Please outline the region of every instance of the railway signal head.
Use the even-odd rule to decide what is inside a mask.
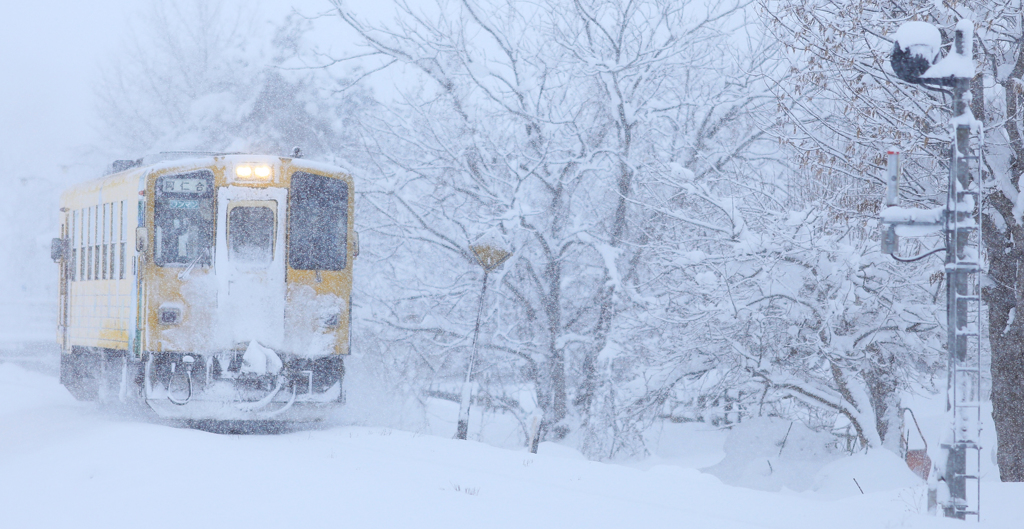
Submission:
[[[904,81],[917,84],[921,82],[921,77],[936,61],[940,57],[941,35],[936,27],[926,22],[916,21],[909,21],[900,26],[895,36],[895,41],[891,59],[891,63],[894,73]]]

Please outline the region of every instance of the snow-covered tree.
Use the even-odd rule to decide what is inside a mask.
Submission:
[[[672,2],[587,2],[495,3],[467,1],[453,4],[440,3],[431,15],[406,8],[393,26],[370,26],[342,2],[335,3],[339,17],[362,36],[372,51],[417,73],[428,83],[403,92],[401,99],[367,126],[381,179],[366,195],[392,223],[378,232],[416,245],[420,262],[462,263],[432,267],[433,282],[422,276],[429,271],[401,269],[395,279],[407,293],[393,306],[391,326],[430,337],[441,352],[465,351],[479,271],[468,248],[478,233],[495,228],[510,240],[514,256],[501,276],[484,349],[490,351],[486,366],[506,365],[504,384],[530,383],[549,439],[579,430],[581,445],[593,455],[612,454],[639,430],[618,428],[636,416],[623,402],[644,401],[647,390],[616,396],[616,387],[640,377],[617,352],[632,341],[617,320],[639,301],[635,289],[630,287],[649,237],[643,229],[651,214],[636,191],[647,182],[673,178],[673,168],[685,164],[711,181],[741,165],[761,134],[738,126],[762,101],[748,93],[741,74],[708,80],[703,72],[729,65],[728,32],[742,26],[741,4],[724,4],[709,11],[695,4]],[[431,284],[433,296],[414,291]]]
[[[303,76],[275,68],[287,51],[284,31],[258,18],[258,11],[220,0],[216,1],[156,2],[128,29],[121,51],[105,65],[97,94],[100,115],[108,147],[125,156],[138,156],[156,151],[232,151],[288,153],[297,145],[307,153],[320,156],[336,151],[346,106],[333,101],[327,105]]]
[[[366,48],[340,58],[313,46],[312,19],[293,15],[269,32],[233,3],[157,4],[150,17],[151,31],[139,31],[108,69],[99,93],[112,147],[129,153],[187,149],[289,152],[294,145],[321,159],[347,162],[357,175],[357,227],[364,236],[354,296],[353,347],[397,400],[457,399],[470,357],[484,273],[471,247],[482,240],[498,241],[513,257],[488,277],[474,379],[474,404],[513,415],[527,440],[536,418],[545,439],[571,438],[588,456],[607,457],[643,451],[645,430],[656,420],[707,420],[723,425],[754,415],[786,416],[825,429],[848,423],[863,446],[892,446],[898,439],[900,390],[931,385],[942,364],[935,262],[899,265],[878,253],[874,219],[880,197],[878,155],[895,140],[911,152],[905,201],[934,205],[944,194],[933,155],[942,149],[942,95],[928,94],[911,106],[896,94],[917,89],[889,82],[884,65],[886,31],[862,32],[873,4],[761,3],[768,23],[751,16],[757,4],[641,0],[507,2],[460,0],[416,7],[402,3],[392,23],[372,23],[344,1],[332,3],[341,28]]]
[[[988,276],[982,292],[988,309],[991,358],[993,416],[998,440],[997,453],[1001,479],[1005,481],[1024,481],[1024,389],[1024,322],[1014,316],[1017,307],[1024,306],[1024,279],[1019,271],[1019,263],[1024,247],[1024,220],[1021,216],[1020,197],[1024,155],[1022,96],[1020,88],[1024,79],[1024,28],[1018,15],[1021,7],[1019,2],[1003,1],[979,6],[974,17],[979,23],[975,50],[979,52],[978,62],[981,67],[973,89],[974,101],[971,106],[975,116],[986,123],[986,180],[988,197],[984,214],[984,231],[989,263]]]
[[[763,2],[762,10],[788,51],[801,82],[779,88],[795,101],[785,107],[795,143],[804,159],[809,181],[823,188],[860,190],[847,196],[880,196],[882,151],[896,143],[909,156],[903,200],[921,205],[937,205],[944,201],[945,163],[949,135],[950,95],[927,90],[897,81],[887,61],[896,27],[907,20],[924,20],[941,27],[944,47],[951,43],[953,26],[962,17],[976,21],[975,60],[979,71],[972,85],[971,112],[985,123],[985,153],[984,180],[988,197],[984,212],[985,245],[988,251],[988,276],[982,292],[987,308],[992,359],[992,392],[1001,478],[1012,482],[1024,479],[1024,403],[1024,326],[1012,316],[1023,291],[1017,268],[1022,223],[1016,206],[1024,145],[1020,133],[1020,82],[1024,74],[1019,2],[1001,1],[959,3],[844,1],[784,2]]]

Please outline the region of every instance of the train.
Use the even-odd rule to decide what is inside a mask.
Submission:
[[[168,154],[158,159],[116,160],[107,176],[70,187],[60,197],[60,236],[51,241],[51,258],[60,265],[57,340],[61,350],[60,381],[76,399],[130,405],[168,419],[195,421],[319,421],[344,403],[345,357],[350,354],[352,268],[359,249],[354,223],[353,180],[351,174],[335,166],[303,159],[297,151],[293,156],[208,153]]]

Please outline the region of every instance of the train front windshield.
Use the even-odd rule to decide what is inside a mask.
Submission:
[[[155,198],[154,255],[156,264],[162,266],[195,264],[204,266],[212,264],[214,233],[214,192],[213,173],[207,170],[163,176],[157,179]]]
[[[328,177],[297,171],[292,178],[292,187],[289,202],[289,265],[295,270],[343,270],[346,266],[349,188],[346,182]]]

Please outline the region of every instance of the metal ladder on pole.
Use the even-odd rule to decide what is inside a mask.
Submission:
[[[952,47],[943,59],[936,63],[934,58],[911,52],[909,44],[904,50],[897,41],[892,57],[892,66],[898,77],[909,83],[952,88],[952,107],[953,141],[950,150],[950,168],[947,201],[941,220],[916,223],[925,228],[942,228],[945,237],[946,249],[945,274],[946,278],[948,371],[947,410],[951,416],[951,430],[940,445],[945,463],[936,463],[936,471],[929,475],[928,510],[933,513],[941,503],[945,516],[964,519],[968,516],[980,517],[980,439],[982,412],[982,351],[981,347],[982,315],[980,281],[986,265],[985,260],[981,219],[983,200],[981,147],[971,150],[971,129],[977,122],[969,109],[971,81],[974,77],[973,58],[973,21],[963,18],[957,22]],[[915,214],[897,207],[899,176],[898,153],[890,151],[890,168],[885,207],[880,215],[887,226],[882,238],[882,253],[893,254],[898,246],[897,225],[915,225]],[[927,64],[955,61],[955,74],[944,77],[924,77],[916,68],[922,61]],[[959,69],[964,62],[972,64],[968,71]],[[944,492],[939,499],[940,484]],[[936,27],[929,30],[938,34]]]
[[[949,443],[940,445],[948,454],[944,478],[949,491],[949,501],[944,507],[946,516],[963,519],[970,515],[980,519],[980,474],[981,452],[980,439],[982,412],[982,342],[981,277],[985,264],[983,248],[981,218],[983,195],[980,149],[970,150],[970,126],[961,124],[956,128],[955,141],[951,148],[951,175],[948,195],[945,233],[949,250],[945,267],[947,282],[947,334],[949,353],[949,376],[947,390],[947,408],[952,414],[952,435]]]

